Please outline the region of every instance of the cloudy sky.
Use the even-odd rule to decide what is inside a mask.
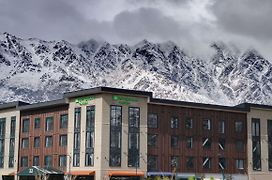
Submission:
[[[272,0],[0,0],[0,32],[8,32],[23,38],[34,37],[40,38],[46,40],[57,40],[64,39],[69,41],[75,43],[92,38],[105,40],[114,43],[124,43],[133,44],[145,39],[155,42],[159,42],[171,40],[175,42],[188,51],[200,55],[208,55],[211,51],[210,44],[215,41],[222,41],[226,43],[233,44],[242,49],[251,48],[255,48],[260,51],[263,55],[272,59]]]

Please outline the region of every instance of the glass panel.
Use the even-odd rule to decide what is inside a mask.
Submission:
[[[26,133],[24,132],[29,132],[29,121],[31,120],[27,119],[23,119],[23,120],[22,132]],[[1,127],[0,130],[1,131]],[[0,133],[1,135],[1,132]]]
[[[40,128],[40,118],[35,118],[34,123],[34,127],[35,129]]]
[[[60,135],[59,144],[61,146],[67,146],[67,135]]]
[[[235,131],[238,132],[242,132],[243,130],[243,122],[241,121],[236,121],[235,124]]]
[[[27,138],[23,138],[22,141],[22,148],[28,148],[29,144],[29,139]]]
[[[203,168],[208,169],[212,168],[211,167],[211,158],[207,157],[204,157],[203,159],[203,163],[202,164]]]
[[[45,139],[45,147],[52,147],[53,145],[53,137],[51,136],[46,136]]]
[[[147,167],[148,169],[146,170],[151,171],[157,171],[158,169],[158,157],[155,155],[149,155],[148,158]]]
[[[51,167],[52,165],[52,156],[51,155],[47,155],[46,157],[45,155],[44,164],[46,167]]]
[[[193,122],[192,118],[187,117],[185,120],[185,125],[186,129],[192,129],[193,127]]]
[[[171,120],[171,128],[178,128],[179,126],[179,121],[177,117],[172,117]]]
[[[194,157],[187,157],[186,161],[186,165],[187,169],[193,169],[194,167]]]
[[[157,134],[148,134],[148,146],[150,146],[155,147],[157,143]]]
[[[75,167],[79,167],[80,165],[80,157],[79,153],[74,153],[73,156],[73,166]]]
[[[203,148],[205,148],[210,149],[211,147],[211,139],[209,138],[203,138],[203,143],[202,144]]]
[[[34,146],[35,148],[40,147],[40,137],[34,137]]]
[[[52,131],[54,127],[53,121],[53,117],[46,117],[46,121],[45,128],[46,131]]]
[[[34,156],[33,159],[33,166],[39,166],[40,165],[39,160],[39,156]]]
[[[148,114],[148,128],[158,128],[158,118],[157,114]]]
[[[94,154],[92,153],[86,153],[85,156],[85,166],[93,166],[94,164],[94,156],[93,158]]]
[[[59,166],[62,167],[66,167],[67,163],[67,159],[66,155],[60,155],[59,158]]]
[[[205,120],[203,120],[203,129],[206,130],[211,130],[211,120],[207,119]]]
[[[10,137],[15,137],[16,125],[16,117],[14,116],[12,117],[11,118],[10,132]]]
[[[28,167],[28,157],[21,157],[21,167]]]
[[[224,134],[225,132],[225,121],[219,121],[218,124],[218,129],[219,133]]]
[[[179,136],[175,135],[172,135],[171,138],[171,147],[178,147]]]
[[[60,128],[67,128],[68,126],[68,115],[66,114],[64,114],[60,116]]]

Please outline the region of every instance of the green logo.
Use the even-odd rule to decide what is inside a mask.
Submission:
[[[81,97],[76,99],[75,102],[76,103],[81,105],[85,105],[89,104],[90,101],[95,99],[95,97],[90,96],[88,97]]]
[[[113,100],[118,101],[118,103],[122,104],[127,105],[134,102],[139,102],[139,99],[134,97],[130,97],[124,96],[113,95],[112,98]]]

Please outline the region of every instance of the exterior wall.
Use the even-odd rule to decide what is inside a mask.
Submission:
[[[0,110],[0,118],[6,118],[6,125],[5,140],[4,159],[4,168],[0,168],[0,175],[15,175],[15,179],[16,179],[18,160],[18,151],[19,131],[20,113],[18,110],[14,109],[9,109],[7,110]],[[9,168],[9,153],[10,137],[10,133],[11,117],[12,117],[14,116],[16,117],[16,121],[15,140],[14,159],[14,166],[13,168]],[[2,178],[1,176],[0,179]]]
[[[272,171],[269,171],[268,166],[268,146],[267,125],[267,120],[272,120],[272,111],[270,108],[269,110],[263,109],[251,108],[251,109],[247,116],[248,124],[248,171],[249,179],[252,180],[271,180],[272,178]],[[252,133],[251,128],[252,130],[251,124],[252,118],[260,119],[260,123],[261,143],[261,170],[259,171],[255,171],[253,170],[252,161]]]
[[[21,157],[26,156],[28,157],[28,167],[33,166],[33,156],[39,156],[39,166],[44,168],[44,157],[47,155],[52,155],[53,161],[52,167],[61,170],[67,170],[64,168],[59,166],[59,155],[67,155],[67,146],[61,147],[59,145],[59,136],[62,135],[67,134],[67,128],[60,128],[60,116],[68,113],[68,106],[62,106],[58,107],[45,109],[41,109],[30,111],[25,111],[21,112],[21,119],[20,136],[19,159],[19,166],[18,170],[20,171],[26,168],[21,166]],[[53,122],[54,126],[52,131],[45,131],[45,123],[46,117],[53,117]],[[29,132],[22,132],[23,126],[23,119],[30,118]],[[45,148],[45,136],[53,136],[53,143],[52,147]],[[29,138],[29,144],[28,148],[22,148],[22,138]],[[34,137],[40,137],[40,145],[38,148],[34,148]],[[34,122],[35,118],[40,118],[40,128],[34,129]],[[67,157],[67,167],[69,164],[69,160]],[[68,141],[68,136],[67,139]]]
[[[95,171],[95,179],[107,179],[109,171],[125,171],[134,172],[136,171],[135,167],[128,167],[127,153],[128,149],[127,140],[128,142],[128,107],[140,107],[140,165],[137,169],[138,172],[146,172],[147,166],[146,162],[147,158],[147,127],[146,123],[147,115],[147,98],[139,97],[135,97],[140,101],[136,102],[131,102],[125,105],[120,103],[112,98],[113,94],[99,94],[90,96],[95,98],[89,101],[87,105],[80,105],[75,102],[75,98],[70,100],[69,111],[69,123],[68,127],[70,133],[68,139],[69,139],[68,146],[68,154],[72,156],[73,154],[73,139],[74,123],[73,119],[76,106],[77,107],[81,107],[81,133],[80,156],[80,167],[71,167],[71,171],[90,170]],[[110,105],[117,105],[122,106],[122,139],[121,162],[121,167],[109,167],[109,154],[110,132]],[[95,105],[95,136],[94,159],[94,167],[85,167],[84,161],[85,153],[85,136],[86,110],[86,106]],[[124,95],[120,95],[120,96],[128,97]]]
[[[157,143],[155,147],[148,146],[148,155],[154,155],[158,157],[158,172],[171,172],[174,170],[171,166],[170,160],[171,156],[179,156],[179,165],[176,170],[177,173],[190,173],[195,174],[198,176],[209,176],[209,174],[217,174],[216,177],[222,177],[222,170],[219,169],[218,162],[219,157],[225,157],[227,165],[224,171],[224,175],[232,175],[232,177],[246,177],[246,169],[247,165],[246,163],[247,155],[246,144],[247,136],[246,117],[246,113],[221,111],[217,110],[202,109],[182,107],[162,105],[148,104],[148,114],[158,114],[158,128],[148,128],[148,133],[158,135]],[[210,169],[204,169],[202,166],[203,158],[204,156],[212,158]],[[202,148],[203,138],[208,137],[212,139],[211,149],[206,149]],[[195,157],[194,167],[190,169],[186,167],[186,157],[190,157]],[[205,119],[211,119],[211,131],[203,130],[202,124]],[[238,152],[237,153],[235,143],[238,139],[244,142],[244,151]],[[172,117],[177,117],[179,120],[179,127],[175,129],[170,127],[170,122]],[[235,132],[235,121],[243,121],[243,131],[240,133]],[[225,120],[225,133],[223,134],[219,133],[218,128],[218,124],[219,120]],[[185,129],[185,119],[188,117],[193,119],[193,129]],[[177,135],[179,139],[177,147],[171,147],[171,135]],[[186,137],[193,137],[193,148],[189,150],[186,146]],[[226,143],[225,150],[220,150],[218,144],[219,137],[225,139]],[[236,168],[236,159],[243,159],[245,164],[243,170]]]

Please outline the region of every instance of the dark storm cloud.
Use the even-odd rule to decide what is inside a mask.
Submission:
[[[272,40],[272,21],[271,17],[272,7],[272,0],[217,0],[212,8],[212,9],[216,16],[219,27],[228,31],[242,35],[250,36],[258,40],[260,38],[264,40]]]

